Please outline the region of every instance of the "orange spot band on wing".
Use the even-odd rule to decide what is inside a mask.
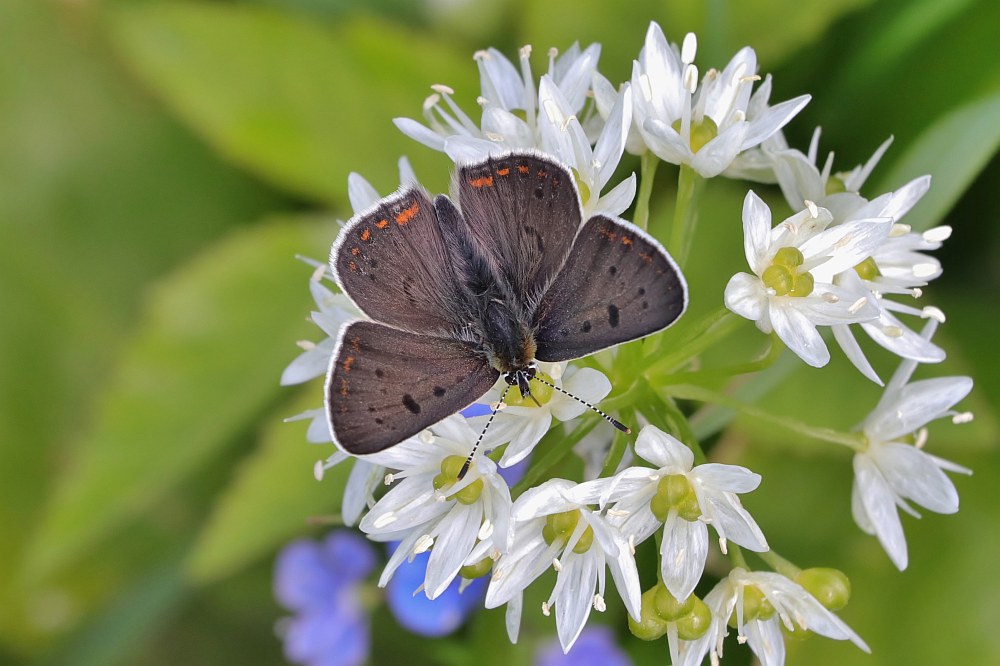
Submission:
[[[341,382],[340,395],[345,398],[348,394],[348,383],[346,379],[342,379]]]
[[[345,373],[349,373],[353,364],[354,360],[354,356],[348,356],[345,360],[343,364],[343,369]]]
[[[621,240],[622,244],[627,246],[631,246],[633,244],[633,240],[631,238],[622,236]]]
[[[386,219],[381,219],[374,225],[379,229],[383,229],[387,227],[389,223]]]
[[[497,173],[498,176],[505,176],[509,174],[510,170],[509,168],[501,168],[503,169],[498,169],[496,173]]]
[[[356,272],[357,270],[357,265],[354,261],[350,261],[349,263],[349,267],[352,272]]]
[[[360,235],[361,240],[366,242],[370,240],[371,236],[371,232],[369,228],[365,228]]]
[[[407,208],[400,212],[396,217],[397,224],[401,226],[406,224],[420,212],[419,204],[413,203]]]
[[[493,185],[493,180],[492,176],[485,176],[469,180],[470,184],[475,188],[490,187]]]
[[[358,256],[360,253],[360,249],[357,247],[353,247],[352,249],[351,247],[351,252],[352,256]]]
[[[530,171],[530,167],[529,167],[525,165],[521,165],[516,168],[518,168],[518,172],[522,174],[528,174]]]

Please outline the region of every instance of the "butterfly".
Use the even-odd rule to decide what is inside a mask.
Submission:
[[[340,329],[326,379],[325,406],[334,443],[350,454],[363,455],[387,449],[476,401],[502,377],[527,397],[537,361],[555,362],[571,360],[660,331],[680,317],[687,305],[687,288],[681,272],[660,243],[630,222],[599,214],[584,221],[580,197],[572,174],[561,164],[535,152],[511,152],[458,167],[452,184],[458,203],[443,194],[432,199],[419,187],[403,188],[347,221],[332,247],[330,264],[339,287],[369,319],[346,322]]]

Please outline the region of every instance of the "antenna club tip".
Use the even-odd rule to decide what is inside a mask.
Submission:
[[[631,434],[632,432],[631,428],[630,428],[626,426],[624,429],[624,433],[627,434]]]

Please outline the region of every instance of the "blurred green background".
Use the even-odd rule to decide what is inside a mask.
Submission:
[[[306,317],[312,305],[307,286],[311,269],[293,256],[325,257],[339,218],[347,218],[346,174],[358,170],[384,193],[396,188],[396,158],[406,153],[431,192],[445,189],[450,163],[402,136],[389,122],[396,116],[418,117],[430,84],[447,83],[470,112],[479,88],[472,52],[492,44],[512,56],[522,43],[536,46],[535,72],[544,71],[544,49],[601,41],[601,71],[613,81],[625,79],[651,19],[659,20],[672,42],[698,31],[700,66],[721,66],[742,44],[756,47],[763,72],[775,74],[775,101],[810,92],[814,100],[786,131],[792,144],[804,149],[814,126],[824,126],[821,153],[835,149],[840,169],[862,162],[890,134],[896,142],[862,193],[873,197],[923,173],[933,173],[935,186],[906,220],[919,229],[945,222],[956,230],[939,254],[946,271],[924,296],[950,316],[938,336],[950,358],[921,375],[971,374],[978,388],[960,407],[977,412],[974,424],[931,428],[931,451],[975,469],[975,477],[955,479],[963,502],[959,515],[904,519],[911,555],[909,570],[897,573],[874,539],[861,534],[849,518],[850,462],[848,454],[740,419],[718,444],[717,455],[762,472],[765,484],[746,501],[774,548],[800,565],[840,566],[854,581],[854,598],[842,615],[873,647],[872,657],[840,643],[814,638],[789,645],[791,664],[1000,664],[1000,597],[995,586],[1000,517],[995,475],[1000,364],[997,346],[1000,220],[994,198],[1000,184],[1000,57],[995,38],[1000,6],[995,0],[792,0],[673,2],[258,0],[178,3],[83,0],[0,0],[0,664],[281,664],[270,578],[276,549],[297,535],[322,533],[305,518],[337,511],[343,470],[315,483],[311,464],[331,451],[304,443],[304,424],[283,424],[282,418],[319,405],[321,387],[279,388],[279,372],[296,355],[295,340],[320,337]],[[501,612],[479,613],[456,641],[410,637],[378,608],[373,664],[528,664],[536,641],[552,631],[550,620],[528,611],[521,645],[508,647]],[[837,353],[824,370],[796,369],[765,401],[820,426],[850,428],[880,395]],[[743,269],[739,220],[743,183],[712,182],[689,276],[716,308],[729,275]],[[637,663],[666,664],[666,643],[639,644],[620,634]],[[674,170],[661,166],[653,220],[670,216]],[[622,610],[613,605],[605,620],[622,629]],[[748,651],[731,650],[726,663],[747,663]],[[893,359],[874,353],[877,366],[888,376]],[[780,212],[780,194],[758,186]]]

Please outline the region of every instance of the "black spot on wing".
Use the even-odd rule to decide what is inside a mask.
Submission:
[[[612,328],[616,328],[619,324],[620,321],[619,316],[619,310],[617,306],[613,304],[609,304],[607,307],[608,315],[608,320],[609,324]]]
[[[442,387],[436,385],[433,389],[433,394],[437,397],[441,397],[445,394],[446,390]]]
[[[409,394],[404,394],[402,401],[403,405],[413,414],[418,414],[421,412],[421,408],[419,404],[414,400],[413,396]]]

